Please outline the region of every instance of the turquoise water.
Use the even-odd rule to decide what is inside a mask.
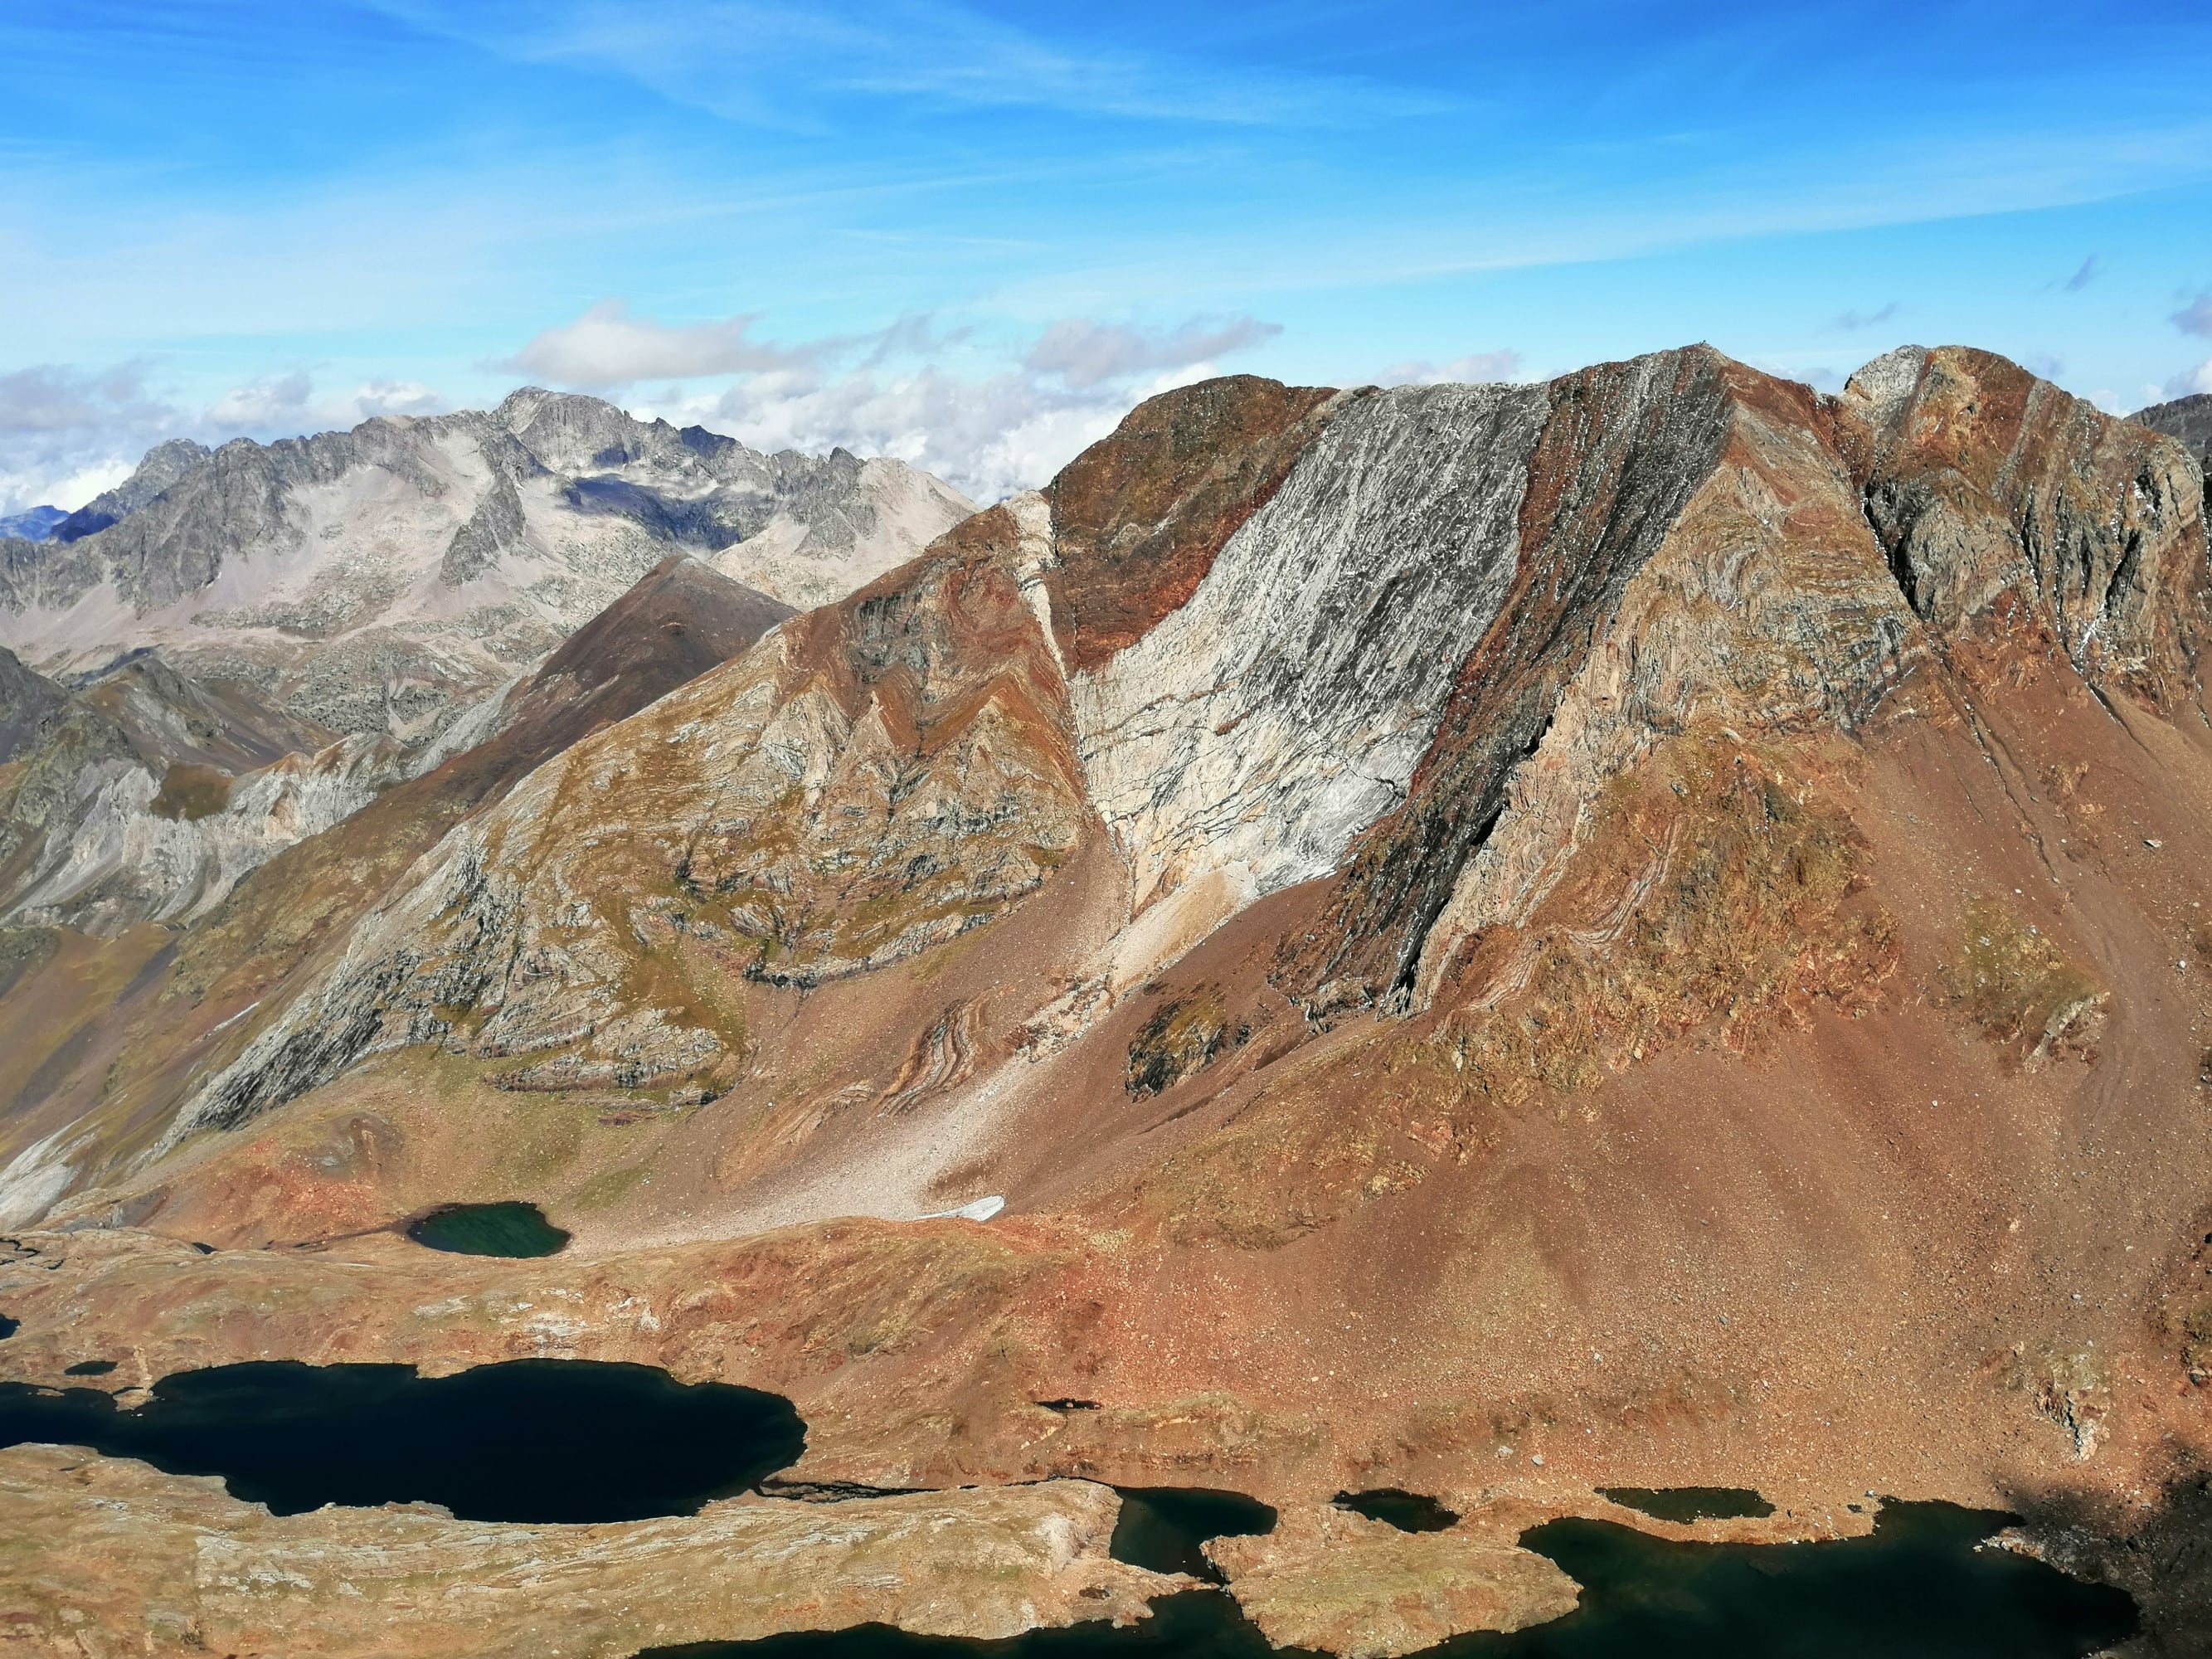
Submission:
[[[514,1258],[532,1258],[550,1255],[565,1247],[571,1235],[550,1224],[537,1206],[514,1201],[486,1204],[445,1206],[413,1222],[405,1231],[409,1238],[430,1249],[453,1253]]]

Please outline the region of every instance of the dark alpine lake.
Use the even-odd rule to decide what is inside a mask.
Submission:
[[[234,1496],[282,1513],[417,1499],[481,1522],[582,1522],[683,1514],[746,1489],[799,1459],[805,1425],[783,1397],[720,1383],[683,1384],[653,1367],[592,1362],[522,1359],[425,1379],[408,1365],[243,1364],[169,1376],[133,1411],[100,1389],[0,1383],[0,1446],[36,1442],[82,1445],[178,1474],[220,1476]],[[1429,1650],[1437,1659],[2080,1659],[2134,1632],[2137,1616],[2129,1597],[1985,1544],[2011,1517],[1939,1504],[1889,1504],[1867,1538],[1795,1545],[1692,1544],[1661,1540],[1608,1522],[1568,1518],[1534,1528],[1521,1540],[1583,1585],[1582,1606],[1565,1618],[1510,1636],[1471,1634]],[[1224,1592],[1212,1589],[1160,1598],[1152,1618],[1125,1630],[1095,1623],[994,1643],[921,1638],[880,1626],[655,1650],[647,1659],[1265,1659],[1273,1651]],[[1219,1581],[1200,1547],[1210,1537],[1270,1530],[1275,1510],[1237,1492],[1177,1488],[1127,1489],[1111,1553],[1127,1563]],[[1391,1489],[1338,1495],[1343,1506],[1413,1532],[1449,1526],[1450,1512],[1420,1495]],[[1740,1512],[1757,1494],[1613,1492],[1654,1514]]]
[[[1600,1494],[1614,1503],[1661,1520],[1686,1523],[1700,1520],[1769,1516],[1774,1512],[1773,1505],[1755,1491],[1746,1488],[1686,1487],[1659,1489],[1628,1487],[1599,1488]]]
[[[177,1374],[157,1382],[147,1403],[126,1412],[99,1389],[46,1389],[22,1383],[0,1383],[0,1446],[34,1442],[84,1445],[110,1455],[139,1458],[167,1473],[222,1476],[233,1495],[283,1513],[397,1501],[435,1502],[465,1519],[501,1522],[596,1522],[690,1513],[711,1499],[737,1493],[799,1458],[805,1427],[788,1401],[777,1395],[721,1383],[682,1384],[654,1367],[581,1361],[522,1360],[473,1368],[443,1378],[421,1378],[410,1365],[251,1363]]]
[[[1565,1618],[1510,1636],[1470,1634],[1427,1650],[1433,1659],[2080,1659],[2135,1631],[2134,1604],[2121,1592],[2078,1583],[2039,1563],[1998,1549],[1976,1549],[2011,1517],[1936,1503],[1887,1505],[1869,1538],[1812,1544],[1756,1546],[1675,1544],[1604,1522],[1555,1521],[1523,1535],[1523,1545],[1553,1559],[1585,1587],[1582,1607]],[[1088,1625],[990,1643],[916,1637],[880,1626],[653,1650],[638,1659],[1266,1659],[1276,1652],[1221,1591],[1197,1591],[1157,1600],[1152,1619],[1125,1630]],[[1145,1547],[1159,1561],[1173,1552],[1162,1531],[1179,1512],[1148,1492]]]

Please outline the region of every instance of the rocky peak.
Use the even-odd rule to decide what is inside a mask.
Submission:
[[[1092,967],[1109,999],[1123,995],[1263,898],[1312,882],[1319,911],[1279,942],[1273,981],[1318,1023],[1351,1008],[1419,1009],[1449,979],[1471,940],[1530,915],[1574,858],[1608,784],[1684,731],[1855,732],[1960,630],[2054,640],[2092,682],[2158,696],[2204,614],[2203,532],[2179,447],[2103,416],[1994,357],[1951,350],[1893,354],[1832,400],[1697,346],[1580,371],[1543,386],[1407,387],[1346,396],[1238,376],[1152,398],[1047,489],[967,520],[915,561],[564,754],[440,852],[348,951],[345,964],[210,1085],[190,1121],[238,1121],[371,1048],[430,1041],[532,1060],[532,1076],[722,1075],[731,1043],[673,1006],[634,1005],[630,958],[659,925],[604,916],[589,952],[544,932],[584,894],[675,890],[668,923],[732,941],[750,977],[811,986],[900,961],[1011,912],[1094,836],[1123,872],[1121,922]],[[617,823],[578,781],[628,776]],[[1975,586],[1968,552],[1998,575]]]
[[[211,452],[194,440],[180,438],[167,441],[149,450],[132,475],[121,484],[97,496],[63,520],[51,537],[55,541],[72,542],[104,529],[149,504],[203,464]]]
[[[301,719],[416,747],[434,738],[460,710],[530,667],[672,551],[709,556],[742,585],[799,604],[839,596],[909,556],[973,507],[953,490],[896,462],[762,456],[719,434],[639,421],[599,399],[526,387],[488,414],[372,419],[350,430],[261,444],[240,438],[210,454],[190,444],[163,446],[112,502],[125,515],[67,544],[9,544],[0,567],[0,640],[64,672],[148,645],[198,676],[254,682]]]
[[[1911,608],[1942,635],[1984,625],[2040,629],[2093,684],[2128,683],[2160,698],[2176,695],[2200,647],[2204,584],[2201,474],[2183,446],[2131,422],[2116,420],[1994,354],[1960,348],[1908,348],[1880,359],[1852,380],[1838,404],[1838,441],[1864,498],[1866,513]]]

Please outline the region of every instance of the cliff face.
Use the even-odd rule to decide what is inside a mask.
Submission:
[[[441,1362],[541,1352],[646,1360],[790,1392],[815,1424],[806,1473],[891,1486],[1089,1474],[1258,1489],[1316,1504],[1348,1486],[1588,1510],[1602,1484],[1755,1484],[1809,1526],[1870,1489],[2023,1507],[2077,1501],[2124,1531],[2124,1498],[2211,1449],[2203,1030],[2212,1019],[2212,753],[2200,659],[2212,612],[2200,469],[2186,447],[1960,348],[1893,353],[1828,398],[1696,347],[1527,386],[1327,392],[1240,378],[1154,398],[1044,489],[972,517],[854,593],[781,623],[697,676],[524,742],[540,690],[510,697],[479,744],[259,872],[160,964],[66,941],[0,994],[0,1039],[87,984],[115,1011],[17,1093],[0,1188],[68,1262],[0,1277],[0,1304],[26,1322],[0,1362],[42,1380],[66,1358],[64,1308],[155,1369],[252,1351]],[[440,1200],[519,1197],[577,1232],[574,1260],[458,1267],[362,1232]],[[988,1224],[931,1218],[994,1196],[1011,1212]]]

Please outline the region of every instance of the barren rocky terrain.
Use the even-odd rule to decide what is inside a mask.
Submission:
[[[940,1516],[948,1554],[918,1556],[929,1586],[959,1584],[982,1534],[1058,1505],[1082,1514],[1072,1553],[1006,1560],[1027,1601],[976,1590],[972,1625],[838,1578],[804,1613],[754,1595],[743,1560],[680,1596],[685,1641],[874,1620],[975,1634],[1138,1612],[1147,1584],[1097,1547],[1112,1486],[1225,1487],[1278,1505],[1277,1532],[1209,1547],[1248,1617],[1271,1639],[1376,1655],[1558,1615],[1573,1587],[1514,1539],[1547,1515],[1625,1516],[1606,1486],[1753,1486],[1778,1513],[1695,1534],[1823,1538],[1865,1531],[1876,1493],[2019,1512],[2027,1547],[2124,1585],[2144,1609],[2133,1653],[2191,1653],[2206,1560],[2173,1540],[2212,1454],[2212,739],[2202,674],[2212,613],[2200,458],[1981,351],[1906,349],[1826,397],[1694,346],[1529,386],[1331,391],[1234,377],[1157,397],[1043,489],[973,515],[846,596],[775,623],[735,608],[715,647],[678,658],[649,582],[600,622],[563,690],[550,662],[499,731],[254,870],[211,908],[100,934],[57,921],[0,935],[0,1379],[51,1385],[89,1361],[128,1404],[164,1375],[251,1359],[410,1363],[429,1375],[520,1357],[636,1361],[787,1395],[809,1429],[792,1481],[850,1492],[853,1516]],[[25,1650],[86,1631],[159,1652],[183,1596],[202,1631],[246,1632],[211,1560],[286,1551],[390,1553],[441,1522],[374,1511],[270,1519],[198,1483],[29,1448],[4,1455],[11,1527],[175,1564],[79,1590],[44,1553],[0,1561],[0,1581],[43,1585]],[[436,1255],[404,1236],[433,1206],[520,1199],[574,1237],[536,1261]],[[800,1505],[738,1502],[560,1570],[625,1587],[687,1574],[706,1530],[781,1527]],[[1450,1531],[1403,1534],[1329,1508],[1332,1493],[1384,1486],[1436,1496],[1462,1517]],[[285,1618],[338,1632],[360,1612],[316,1567]],[[517,1652],[437,1618],[390,1652]],[[546,1544],[471,1534],[489,1584]]]

